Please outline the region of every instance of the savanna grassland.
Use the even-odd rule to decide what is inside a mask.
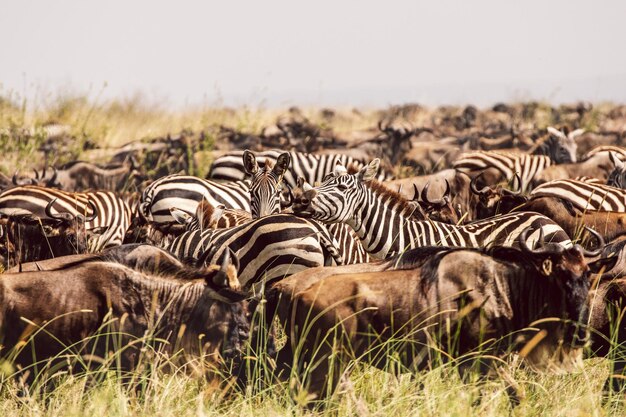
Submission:
[[[603,395],[603,386],[611,371],[611,360],[589,356],[571,372],[560,374],[536,374],[520,366],[514,358],[502,362],[496,375],[489,379],[471,378],[463,381],[456,370],[458,361],[438,364],[428,371],[395,375],[354,362],[349,375],[322,409],[311,411],[304,405],[311,399],[304,388],[299,388],[295,378],[280,383],[271,377],[271,361],[262,353],[250,351],[247,356],[248,386],[243,390],[234,388],[228,379],[206,380],[169,367],[167,359],[152,355],[153,362],[139,369],[130,379],[121,377],[106,365],[97,370],[72,375],[61,373],[43,388],[30,389],[9,376],[14,370],[5,362],[0,367],[0,416],[177,416],[253,416],[298,415],[369,416],[380,415],[403,416],[597,416],[626,414],[623,395]],[[32,103],[8,94],[0,100],[0,171],[10,176],[17,169],[42,168],[40,148],[46,139],[44,126],[54,124],[65,126],[67,136],[72,139],[57,157],[57,163],[86,158],[98,162],[105,160],[107,153],[94,151],[118,148],[126,143],[188,132],[194,135],[207,131],[204,154],[194,155],[193,173],[204,176],[213,157],[212,151],[220,148],[217,137],[211,135],[211,127],[220,125],[252,134],[259,134],[288,109],[201,107],[174,111],[138,96],[122,100],[95,100],[82,96],[59,97],[43,103]],[[381,112],[373,109],[335,109],[332,119],[316,108],[303,108],[300,112],[315,124],[331,127],[334,133],[350,141],[359,136],[354,133],[374,128]],[[598,104],[584,121],[585,128],[593,129],[604,122],[603,115],[609,111]],[[554,122],[546,104],[538,103],[540,125],[546,126]],[[507,391],[512,386],[520,393],[520,404],[512,408]],[[411,120],[415,125],[428,116],[421,114]]]

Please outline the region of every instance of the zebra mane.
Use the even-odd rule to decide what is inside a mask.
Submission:
[[[416,207],[407,200],[401,194],[386,187],[383,183],[376,180],[372,180],[365,183],[366,188],[372,191],[376,196],[380,198],[383,203],[388,204],[396,209],[401,215],[410,215],[415,211]]]

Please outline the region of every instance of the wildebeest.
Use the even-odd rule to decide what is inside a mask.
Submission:
[[[85,228],[85,222],[90,219],[80,215],[72,216],[65,212],[66,216],[44,218],[28,215],[9,216],[6,220],[5,244],[7,268],[23,262],[42,260],[65,255],[85,253],[88,249],[88,243],[93,234]]]
[[[320,398],[333,392],[350,359],[359,358],[387,370],[390,357],[394,356],[404,370],[414,370],[432,366],[436,356],[458,361],[461,369],[465,369],[473,351],[479,349],[484,353],[502,354],[510,349],[516,351],[534,368],[566,367],[580,358],[582,342],[586,339],[585,331],[574,324],[587,319],[586,299],[589,288],[589,270],[579,246],[566,249],[557,245],[548,244],[536,249],[528,249],[522,236],[520,242],[521,250],[500,247],[487,250],[424,248],[408,251],[402,257],[400,269],[374,272],[336,274],[316,281],[294,293],[298,280],[307,278],[308,271],[293,276],[275,284],[269,291],[267,303],[288,302],[288,309],[277,309],[280,321],[285,324],[290,347],[279,353],[278,364],[281,371],[296,366],[302,388]],[[488,361],[487,357],[479,355],[478,360]]]
[[[219,368],[227,361],[237,359],[248,336],[249,329],[242,301],[244,295],[231,291],[226,284],[230,279],[236,279],[236,271],[227,252],[220,266],[214,265],[199,270],[182,267],[170,268],[162,264],[158,271],[144,272],[113,262],[77,262],[55,270],[3,274],[0,284],[0,317],[1,355],[14,364],[33,372],[35,363],[40,367],[91,366],[102,365],[129,371],[138,364],[140,352],[149,345],[166,354],[182,353],[181,360],[197,359],[203,371]]]

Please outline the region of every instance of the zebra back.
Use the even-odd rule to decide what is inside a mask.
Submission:
[[[26,214],[41,218],[47,218],[46,208],[50,202],[55,201],[51,208],[51,213],[68,213],[74,217],[81,215],[90,218],[93,214],[90,202],[97,208],[97,216],[85,223],[85,229],[90,231],[95,235],[88,243],[89,252],[97,252],[105,248],[122,244],[126,232],[130,226],[132,215],[132,210],[128,203],[111,191],[103,191],[72,193],[50,188],[35,186],[20,186],[4,191],[0,196],[0,214],[6,216]]]
[[[294,189],[297,185],[297,179],[300,175],[310,184],[323,181],[324,177],[333,172],[335,167],[338,163],[344,166],[354,165],[358,170],[364,166],[365,162],[344,154],[326,154],[320,155],[290,151],[291,165],[284,175],[284,181]],[[213,163],[208,177],[215,180],[223,180],[232,181],[243,180],[246,176],[243,161],[244,151],[235,151],[226,154],[216,159]],[[283,150],[270,150],[256,154],[257,161],[261,166],[269,159],[274,166]],[[380,180],[391,179],[384,171],[379,174]]]
[[[189,213],[194,213],[200,201],[205,198],[214,206],[223,205],[227,208],[250,211],[249,181],[237,181],[229,183],[220,183],[191,176],[175,174],[158,179],[148,186],[142,194],[140,207],[142,215],[149,221],[160,223],[170,223],[175,221],[170,212],[170,207],[176,207]]]
[[[229,248],[236,254],[239,261],[239,279],[243,288],[248,289],[254,284],[276,280],[308,268],[332,263],[332,259],[340,265],[344,262],[339,256],[337,249],[327,246],[333,239],[324,228],[314,222],[288,214],[277,214],[263,217],[229,229],[212,229],[187,231],[172,242],[167,249],[181,260],[194,264],[203,263],[210,264],[221,257],[224,250]],[[326,252],[329,248],[333,253]]]
[[[479,171],[491,168],[495,168],[502,174],[505,179],[510,180],[518,173],[522,181],[522,191],[527,191],[534,177],[552,164],[550,157],[545,155],[534,155],[498,152],[492,151],[475,151],[464,154],[453,163],[453,167],[458,170],[465,172]]]
[[[547,182],[534,189],[529,196],[534,197],[557,197],[569,201],[577,208],[581,210],[626,212],[626,190],[594,182],[571,180],[573,179],[564,179]]]

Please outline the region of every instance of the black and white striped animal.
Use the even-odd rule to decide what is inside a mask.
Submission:
[[[284,153],[279,156],[277,163],[273,168],[270,160],[266,159],[263,167],[259,166],[254,154],[249,151],[244,151],[243,156],[244,167],[247,173],[252,176],[250,191],[251,197],[252,217],[257,218],[281,212],[282,176],[289,167],[290,159],[289,153]],[[369,262],[369,257],[353,230],[346,224],[334,224],[332,225],[323,225],[336,239],[339,251],[346,264]]]
[[[170,208],[175,207],[189,213],[194,213],[201,200],[205,198],[214,206],[223,205],[228,209],[237,209],[250,211],[250,181],[238,181],[223,183],[207,180],[192,176],[175,174],[160,178],[152,183],[143,191],[140,204],[141,213],[149,221],[157,223],[172,223],[176,220],[171,216]]]
[[[584,132],[581,128],[567,134],[548,126],[549,135],[544,141],[540,142],[530,154],[510,152],[486,151],[476,151],[465,153],[452,164],[455,169],[466,172],[474,172],[492,168],[500,172],[504,180],[511,180],[516,173],[522,178],[522,191],[527,191],[534,178],[540,174],[547,168],[555,164],[572,163],[577,161],[576,151],[577,147],[575,138]]]
[[[49,218],[53,216],[60,218],[82,216],[86,218],[85,229],[92,232],[94,236],[88,243],[88,252],[98,252],[109,247],[121,245],[132,220],[133,210],[127,202],[113,192],[101,191],[73,193],[55,189],[36,186],[22,186],[9,189],[0,194],[0,215],[4,216],[21,215],[30,215],[41,218]]]
[[[376,159],[354,175],[338,172],[318,187],[313,188],[306,185],[302,196],[295,200],[294,213],[327,223],[345,222],[354,229],[371,256],[383,259],[416,247],[427,246],[473,247],[478,248],[494,245],[501,246],[512,246],[517,244],[519,234],[530,226],[533,231],[526,240],[530,247],[539,240],[542,234],[548,241],[570,248],[572,243],[568,235],[552,220],[540,214],[531,212],[522,212],[503,215],[459,226],[431,221],[416,221],[409,218],[414,208],[395,193],[391,193],[383,184],[373,181],[380,161]]]
[[[555,180],[542,184],[533,190],[530,195],[531,198],[544,197],[557,197],[570,202],[577,208],[581,210],[598,211],[626,212],[626,190],[619,188],[606,185],[596,182],[582,181],[570,179],[564,179],[562,180]]]
[[[517,153],[511,153],[491,151],[475,151],[464,154],[453,163],[453,167],[458,170],[466,173],[481,171],[491,168],[495,169],[500,172],[504,180],[511,180],[516,174],[520,176],[522,181],[522,191],[526,191],[535,176],[539,174],[545,169],[552,165],[552,161],[548,156],[542,155],[532,155]]]
[[[239,261],[239,279],[242,288],[249,289],[254,285],[273,281],[311,267],[335,264],[342,265],[343,260],[337,249],[337,243],[324,227],[315,222],[288,214],[276,214],[259,218],[245,224],[227,229],[211,229],[187,231],[173,241],[166,249],[187,263],[197,265],[208,264],[221,257],[223,252],[229,248],[235,253]]]
[[[244,150],[242,160],[245,173],[251,176],[250,191],[250,203],[252,218],[257,218],[272,214],[280,213],[281,207],[281,194],[283,190],[283,176],[288,170],[291,160],[290,154],[286,152],[278,156],[275,164],[272,163],[271,159],[266,158],[262,168],[259,164],[255,156],[251,151]]]
[[[362,161],[343,154],[328,154],[320,155],[297,152],[290,152],[291,166],[284,174],[284,180],[289,187],[296,187],[298,177],[302,177],[310,184],[322,182],[325,176],[332,173],[338,163],[344,166],[354,166],[360,169],[366,164]],[[243,160],[244,151],[237,151],[228,153],[218,158],[213,163],[208,178],[216,180],[238,181],[243,180],[246,176]],[[283,151],[277,150],[270,150],[256,154],[256,159],[260,165],[264,165],[268,158],[275,166]],[[379,180],[390,179],[388,174],[382,172],[378,175]]]

